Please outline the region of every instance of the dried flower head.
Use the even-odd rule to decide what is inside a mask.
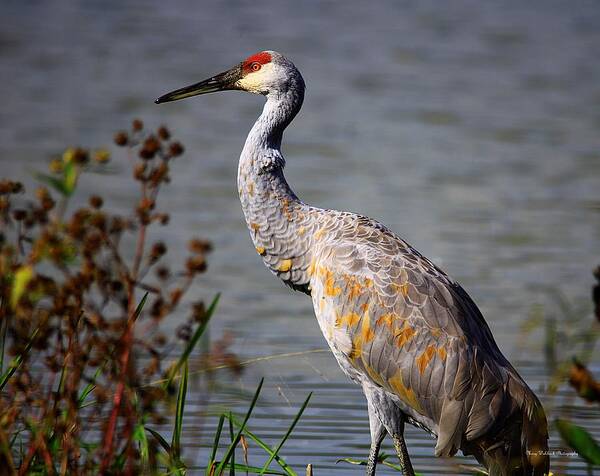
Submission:
[[[144,127],[143,121],[137,118],[132,121],[132,129],[134,132],[138,132],[142,130]]]
[[[97,195],[94,195],[89,198],[89,203],[92,208],[99,209],[103,206],[103,198]]]
[[[121,146],[125,146],[127,145],[129,140],[128,135],[125,131],[120,131],[114,135],[114,141],[116,145]]]
[[[169,154],[173,157],[177,157],[183,154],[184,152],[184,148],[182,144],[178,142],[174,142],[170,144],[169,149]]]
[[[167,127],[163,125],[158,128],[157,133],[160,139],[164,141],[168,141],[170,138],[170,132]]]

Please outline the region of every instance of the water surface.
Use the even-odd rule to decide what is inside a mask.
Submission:
[[[600,143],[600,5],[594,1],[476,2],[391,1],[368,2],[292,1],[76,1],[6,1],[1,4],[0,58],[3,92],[0,113],[0,175],[19,177],[31,186],[30,170],[43,168],[48,156],[71,144],[96,146],[109,143],[112,133],[137,115],[153,126],[167,122],[189,152],[173,167],[173,185],[164,193],[162,205],[172,211],[173,226],[166,238],[176,261],[190,235],[202,235],[216,243],[209,271],[192,293],[207,298],[222,290],[221,306],[210,331],[216,337],[228,328],[237,336],[233,348],[243,358],[326,348],[306,296],[290,292],[264,269],[248,238],[236,195],[236,161],[247,133],[263,105],[260,98],[231,92],[162,106],[152,104],[157,95],[220,72],[261,48],[285,52],[302,71],[308,86],[304,109],[284,136],[288,180],[305,201],[325,207],[353,210],[381,220],[461,282],[480,306],[501,347],[536,391],[546,382],[540,333],[519,345],[518,330],[534,304],[541,304],[546,314],[563,320],[555,298],[559,291],[572,300],[588,300],[592,266],[598,263]],[[367,455],[368,433],[365,405],[360,391],[346,381],[328,352],[250,365],[242,383],[249,393],[263,375],[268,388],[250,428],[277,440],[308,391],[315,391],[313,403],[283,453],[298,469],[313,462],[316,475],[360,474],[362,469],[334,464],[338,457]],[[186,434],[190,459],[201,465],[208,442],[213,419],[199,418],[207,408],[198,392],[190,397]],[[134,195],[125,161],[113,160],[113,177],[87,176],[85,192],[110,192],[109,204],[123,208]],[[458,474],[455,463],[432,458],[434,442],[422,432],[409,429],[408,442],[417,470],[427,474]],[[551,404],[575,404],[572,413],[600,436],[597,409],[580,404],[566,388]],[[245,407],[247,400],[221,390],[211,397],[211,404]],[[570,457],[568,474],[586,474],[582,462]]]

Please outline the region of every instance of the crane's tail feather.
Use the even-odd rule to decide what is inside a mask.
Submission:
[[[548,439],[547,420],[541,403],[525,383],[520,378],[510,375],[506,391],[512,398],[504,403],[510,406],[505,408],[507,417],[502,424],[474,441],[468,442],[465,449],[476,457],[486,468],[490,476],[547,476],[549,472]]]
[[[545,476],[549,474],[548,437],[548,429],[546,417],[542,404],[531,390],[520,377],[511,376],[508,383],[508,391],[514,399],[520,411],[520,435],[514,435],[512,450],[509,455],[514,463],[519,464],[518,459],[519,457],[521,472],[514,474],[521,474],[529,476]],[[521,444],[513,444],[518,442]]]
[[[523,421],[521,437],[521,444],[525,454],[523,463],[526,470],[526,474],[534,476],[546,476],[549,472],[548,437],[547,422],[544,410],[538,399],[533,394],[529,394],[534,398],[530,406],[523,411]]]

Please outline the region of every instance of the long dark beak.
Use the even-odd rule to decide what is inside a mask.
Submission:
[[[164,103],[203,94],[227,90],[237,89],[235,84],[242,76],[242,69],[240,64],[238,66],[198,83],[175,90],[164,95],[155,100],[156,104]]]

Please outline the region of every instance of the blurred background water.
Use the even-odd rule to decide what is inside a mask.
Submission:
[[[0,113],[0,176],[18,178],[32,188],[31,171],[45,168],[48,157],[68,145],[97,146],[109,144],[114,130],[128,127],[131,117],[141,117],[151,127],[166,122],[188,151],[173,167],[173,185],[163,193],[162,206],[172,212],[174,227],[165,236],[174,260],[181,259],[187,238],[198,234],[215,242],[209,271],[192,292],[196,298],[222,292],[221,306],[210,328],[214,337],[229,329],[236,336],[233,348],[243,359],[325,348],[308,299],[285,288],[264,269],[249,240],[236,195],[236,162],[246,134],[263,106],[259,97],[231,92],[160,106],[152,104],[156,96],[220,72],[260,49],[275,49],[293,59],[308,84],[303,110],[285,135],[286,175],[301,199],[318,206],[356,211],[381,220],[461,282],[481,308],[499,344],[536,391],[546,382],[541,333],[528,340],[519,339],[520,327],[536,303],[545,314],[563,319],[556,296],[582,302],[588,301],[592,267],[598,263],[600,236],[600,4],[596,1],[376,1],[155,1],[3,1],[0,5],[0,72],[3,92]],[[365,405],[360,390],[348,383],[329,354],[324,352],[250,365],[238,385],[250,392],[263,374],[268,388],[250,428],[275,442],[308,392],[316,392],[311,406],[282,453],[298,469],[311,462],[317,475],[362,473],[363,469],[335,464],[337,457],[366,457],[369,437]],[[188,460],[202,466],[214,419],[204,417],[207,400],[200,390],[189,397],[186,437]],[[88,175],[82,188],[85,195],[97,191],[109,195],[109,206],[125,207],[138,191],[132,189],[127,162],[114,156],[111,177]],[[420,431],[409,429],[409,444],[416,469],[427,474],[458,474],[456,462],[433,459],[434,442]],[[244,408],[243,392],[220,388],[209,398],[213,404]],[[571,414],[600,436],[597,409],[576,405]],[[568,458],[568,474],[585,474],[583,463],[576,458]],[[574,395],[566,389],[558,395],[559,405]]]

